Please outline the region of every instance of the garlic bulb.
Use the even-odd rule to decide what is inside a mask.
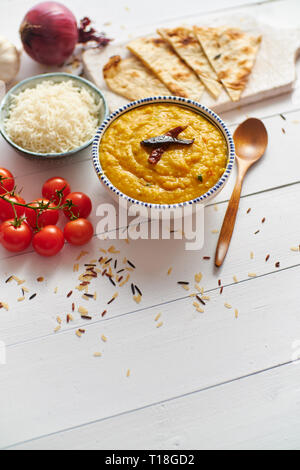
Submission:
[[[0,80],[0,103],[1,101],[5,95],[6,91],[5,83],[4,82]]]
[[[0,80],[5,81],[3,82],[8,83],[15,78],[19,71],[20,65],[20,55],[18,51],[15,46],[2,36],[0,36]]]

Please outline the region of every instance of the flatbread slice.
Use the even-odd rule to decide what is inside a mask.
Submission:
[[[132,101],[152,96],[168,95],[169,93],[167,88],[151,71],[146,68],[140,60],[133,56],[123,60],[120,56],[112,56],[103,69],[103,76],[109,88],[114,92]]]
[[[253,68],[262,38],[261,36],[252,36],[238,29],[225,27],[215,28],[208,28],[194,27],[195,33],[203,49],[211,64],[227,91],[233,102],[239,101]]]
[[[174,52],[165,40],[159,37],[155,38],[140,38],[131,42],[127,47],[135,55],[163,82],[174,95],[192,99],[200,101],[205,88],[196,75]]]
[[[164,28],[157,31],[171,46],[174,50],[189,67],[191,67],[198,76],[204,85],[214,98],[218,98],[223,88],[219,81],[216,73],[210,64],[200,44],[195,35],[192,27],[184,26],[171,29]]]

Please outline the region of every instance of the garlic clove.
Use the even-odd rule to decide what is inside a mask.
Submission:
[[[19,71],[20,67],[20,54],[15,46],[2,36],[0,36],[0,79],[6,83],[11,82],[17,75]]]
[[[4,82],[0,80],[0,103],[5,95],[6,91],[5,83]]]

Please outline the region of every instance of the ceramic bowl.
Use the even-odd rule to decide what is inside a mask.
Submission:
[[[98,177],[103,185],[114,199],[120,203],[126,203],[127,207],[132,205],[145,208],[149,211],[162,213],[170,211],[176,211],[190,205],[194,207],[205,204],[212,200],[224,187],[228,180],[233,168],[235,157],[235,148],[232,136],[226,125],[218,115],[203,105],[195,101],[179,97],[167,97],[155,97],[147,98],[132,102],[112,113],[102,124],[99,128],[95,137],[92,148],[93,164]],[[227,143],[228,153],[227,165],[223,174],[216,184],[212,187],[204,194],[195,199],[175,204],[153,204],[150,202],[145,202],[134,199],[123,193],[109,181],[101,166],[99,155],[99,151],[102,139],[106,131],[111,124],[122,115],[133,109],[146,105],[160,103],[173,103],[189,109],[203,116],[217,127],[222,133]]]
[[[93,95],[97,103],[101,103],[99,114],[99,126],[108,116],[108,107],[105,99],[100,90],[87,80],[67,73],[49,73],[32,77],[21,82],[8,91],[1,103],[0,110],[0,131],[5,140],[17,151],[26,157],[42,159],[57,159],[72,155],[86,148],[93,142],[93,138],[88,141],[81,146],[67,152],[42,154],[29,151],[19,146],[10,139],[5,130],[5,121],[9,115],[10,107],[14,99],[14,95],[16,95],[28,88],[33,88],[43,81],[51,81],[55,83],[60,83],[63,81],[73,81],[76,87],[84,87]]]

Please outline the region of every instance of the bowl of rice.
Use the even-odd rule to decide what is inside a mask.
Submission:
[[[6,94],[0,106],[0,131],[5,140],[16,150],[27,157],[45,159],[61,158],[77,153],[90,145],[99,126],[108,117],[108,109],[106,101],[100,90],[87,80],[67,73],[52,73],[33,77],[19,83]]]

